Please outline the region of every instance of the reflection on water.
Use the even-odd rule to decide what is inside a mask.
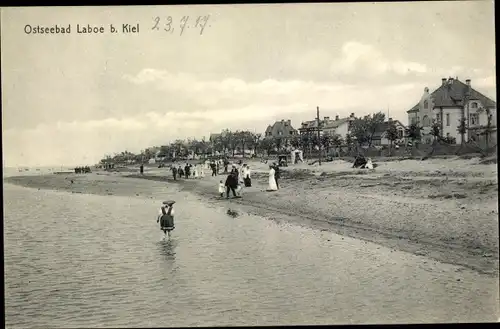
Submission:
[[[170,238],[166,237],[162,237],[162,240],[157,243],[160,254],[167,260],[175,260],[175,250],[178,244],[178,243],[176,239],[172,237]]]
[[[366,323],[473,321],[497,320],[498,280],[420,257],[396,252],[371,244],[322,232],[242,214],[236,218],[227,216],[225,207],[211,208],[186,195],[177,196],[176,227],[170,240],[159,239],[161,233],[156,222],[157,200],[134,198],[61,193],[6,186],[4,191],[5,213],[5,303],[6,323],[8,327],[43,327],[200,326]]]

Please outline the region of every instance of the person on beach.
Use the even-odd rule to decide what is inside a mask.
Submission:
[[[228,168],[229,162],[227,159],[224,159],[224,173],[227,173],[228,172]]]
[[[191,171],[190,173],[190,168],[189,164],[186,163],[184,170],[184,174],[186,179],[187,179],[190,177]]]
[[[229,198],[230,191],[232,191],[234,197],[237,197],[236,189],[238,184],[237,185],[238,182],[236,177],[234,173],[230,173],[227,177],[225,184],[226,190],[226,198]]]
[[[173,203],[175,202],[167,202],[162,205],[159,212],[157,220],[160,224],[160,228],[166,235],[167,233],[170,238],[171,231],[175,229],[174,220],[174,214]]]
[[[221,164],[219,159],[216,163],[216,175],[218,175],[220,171],[220,168]]]
[[[212,172],[212,177],[216,176],[217,172],[216,174],[216,163],[214,162],[213,161],[210,165]]]
[[[193,170],[194,175],[192,176],[196,179],[199,178],[200,174],[199,176],[199,165],[195,165],[194,168],[194,172]]]
[[[183,178],[184,176],[184,172],[181,166],[179,165],[178,169],[177,170],[179,177],[179,178]]]
[[[275,172],[274,177],[276,184],[277,189],[279,189],[280,170],[279,166],[275,163],[273,163],[273,168]]]
[[[269,168],[270,168],[269,175],[269,185],[267,191],[277,191],[278,189],[278,187],[275,178],[275,170],[273,165],[270,165]]]
[[[143,175],[144,173],[144,166],[145,165],[141,164],[140,169],[140,174]]]
[[[172,168],[172,172],[174,180],[178,179],[177,178],[177,169],[174,165]]]
[[[251,184],[250,172],[250,168],[248,165],[245,167],[244,180],[245,187],[249,187],[253,186]]]
[[[244,180],[246,169],[246,164],[244,164],[239,168],[238,173],[238,179],[239,183],[243,185],[244,184]]]
[[[218,186],[218,191],[220,195],[221,199],[224,195],[225,190],[226,192],[226,187],[223,181],[221,179]]]

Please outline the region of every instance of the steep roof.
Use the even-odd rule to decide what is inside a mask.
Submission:
[[[294,135],[292,134],[296,133],[296,131],[291,124],[290,120],[283,120],[279,121],[276,121],[272,126],[268,126],[267,130],[266,128],[266,133],[270,133],[272,136],[276,136],[289,137]],[[281,136],[280,134],[281,131]]]
[[[434,103],[434,107],[453,107],[451,106],[463,107],[465,100],[467,97],[471,100],[477,100],[481,102],[485,108],[489,108],[496,107],[496,102],[472,88],[466,84],[455,78],[456,79],[450,79],[444,84],[443,84],[433,92],[431,94]],[[419,102],[413,107],[406,113],[419,112]]]

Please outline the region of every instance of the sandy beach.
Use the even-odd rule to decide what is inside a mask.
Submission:
[[[33,188],[62,190],[75,193],[134,196],[156,198],[158,189],[165,188],[194,193],[207,202],[225,203],[231,209],[263,216],[279,221],[283,220],[377,243],[391,248],[429,257],[447,263],[463,266],[485,274],[498,275],[498,185],[496,164],[481,164],[477,158],[467,160],[455,158],[423,161],[411,160],[378,162],[378,167],[373,170],[351,169],[351,163],[341,160],[315,165],[300,164],[283,168],[279,192],[265,192],[267,185],[267,165],[260,162],[248,162],[252,170],[253,187],[243,189],[242,199],[221,199],[217,193],[217,182],[225,179],[225,174],[210,178],[208,169],[205,178],[173,181],[171,174],[167,168],[146,168],[145,175],[139,175],[137,168],[114,173],[100,172],[84,175],[47,175],[7,178],[6,182]]]

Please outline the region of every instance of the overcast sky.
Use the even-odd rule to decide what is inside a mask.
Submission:
[[[313,119],[318,105],[322,116],[348,116],[351,112],[361,115],[389,109],[391,117],[407,123],[406,111],[417,103],[426,86],[432,91],[439,86],[442,77],[457,76],[462,80],[470,78],[474,87],[496,101],[494,14],[493,1],[470,1],[466,2],[438,2],[307,4],[146,7],[10,8],[1,10],[3,154],[7,166],[65,165],[94,164],[105,154],[127,150],[136,152],[149,146],[165,144],[176,138],[201,137],[225,128],[262,131],[276,120],[290,119],[297,129],[301,121]],[[26,24],[47,26],[72,24],[71,35],[26,35],[24,29]],[[140,34],[109,34],[109,23],[121,29],[121,23],[140,24]],[[102,35],[76,34],[76,24],[105,25],[106,33]],[[173,18],[174,33],[153,30],[155,16],[161,16],[160,27],[169,15]],[[196,17],[210,15],[202,36],[194,26]],[[180,21],[183,16],[189,16],[187,27],[180,37]]]

